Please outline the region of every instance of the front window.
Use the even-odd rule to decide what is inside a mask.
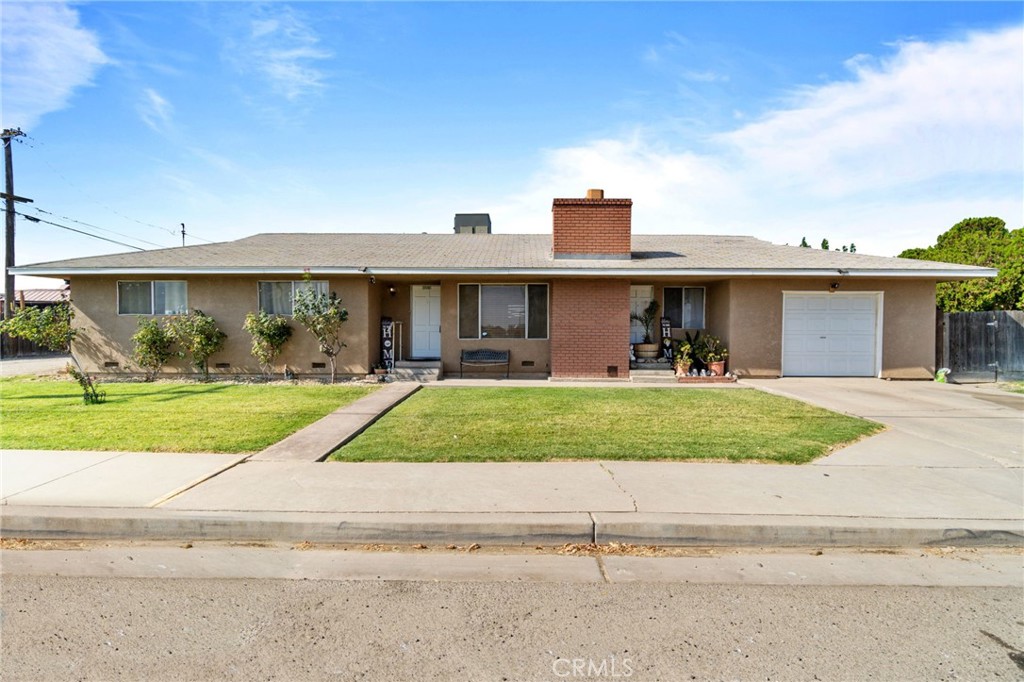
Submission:
[[[670,318],[672,328],[701,330],[705,328],[705,287],[664,287],[664,316]]]
[[[329,284],[325,281],[303,281],[262,281],[258,283],[259,301],[259,311],[270,314],[291,316],[293,312],[293,302],[295,293],[304,288],[314,288],[319,294],[327,294]]]
[[[173,315],[186,313],[188,309],[187,298],[187,286],[185,281],[119,281],[117,285],[118,289],[118,315]]]
[[[502,339],[509,338],[546,339],[548,334],[548,288],[546,284],[512,285],[489,285],[468,284],[459,286],[459,335],[461,339],[491,338]]]

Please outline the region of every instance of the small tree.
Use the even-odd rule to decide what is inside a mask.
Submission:
[[[251,351],[267,377],[271,376],[273,363],[281,353],[284,345],[290,337],[293,331],[286,318],[261,311],[257,313],[248,313],[242,328],[253,337]]]
[[[200,310],[194,310],[182,315],[174,316],[169,319],[167,325],[169,334],[181,347],[180,356],[190,358],[191,363],[198,371],[202,372],[204,381],[209,379],[208,362],[209,357],[222,349],[227,335],[218,328],[214,319]]]
[[[77,333],[72,327],[74,313],[67,301],[53,306],[43,307],[23,307],[8,319],[0,323],[0,331],[16,338],[21,338],[56,352],[70,353],[70,346]]]
[[[802,237],[801,242],[798,246],[805,248],[810,248],[810,246],[807,241],[806,237]]]
[[[155,319],[140,317],[138,321],[138,330],[132,337],[135,361],[146,371],[146,381],[152,381],[161,370],[165,363],[174,356],[173,346],[174,339],[170,332]]]
[[[342,325],[348,319],[348,311],[333,291],[329,294],[318,290],[312,286],[302,286],[296,291],[293,302],[293,318],[312,334],[318,342],[320,351],[328,358],[331,369],[331,383],[335,383],[336,373],[336,357],[346,345],[341,338]],[[307,282],[311,278],[307,275]]]

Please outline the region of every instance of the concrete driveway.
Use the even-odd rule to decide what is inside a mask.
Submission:
[[[888,425],[890,430],[816,462],[821,465],[862,465],[974,468],[1024,468],[1024,395],[1014,394],[984,385],[960,385],[910,381],[883,381],[875,379],[799,378],[784,378],[773,380],[745,380],[741,382],[769,392],[791,397],[835,411],[873,420]]]
[[[42,375],[55,374],[64,369],[71,359],[67,354],[57,356],[41,356],[6,358],[0,360],[0,376],[9,377],[27,375]]]

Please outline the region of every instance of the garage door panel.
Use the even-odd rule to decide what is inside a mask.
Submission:
[[[874,294],[794,294],[785,294],[783,329],[783,373],[788,376],[876,376],[877,322],[878,297]]]

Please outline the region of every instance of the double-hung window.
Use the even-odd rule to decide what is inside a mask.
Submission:
[[[464,284],[459,286],[459,339],[491,338],[504,339],[546,339],[548,335],[548,286],[544,284],[512,285],[494,285]]]
[[[305,288],[313,288],[318,294],[326,294],[328,290],[328,281],[303,281],[258,281],[258,303],[260,311],[272,314],[289,316],[293,315],[293,304],[295,293]]]
[[[672,328],[701,330],[705,328],[705,287],[664,287],[664,315],[670,319]]]
[[[187,285],[185,281],[118,281],[117,285],[118,301],[118,315],[173,315],[186,313],[188,309],[187,296]]]

